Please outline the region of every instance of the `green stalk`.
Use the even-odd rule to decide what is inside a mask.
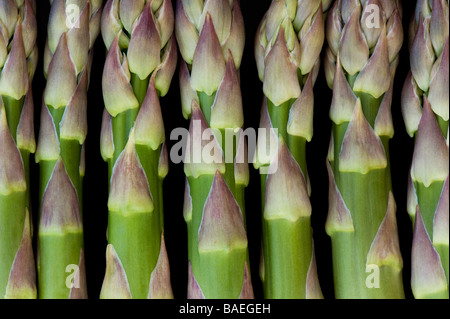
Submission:
[[[176,25],[176,34],[181,53],[185,62],[180,69],[180,80],[183,114],[187,120],[190,116],[189,138],[185,147],[185,162],[186,185],[184,215],[188,232],[188,257],[189,261],[188,299],[201,299],[205,298],[222,299],[253,298],[253,290],[250,278],[247,235],[245,229],[245,188],[248,183],[248,165],[245,159],[246,148],[245,139],[242,134],[243,118],[242,99],[238,74],[244,46],[244,27],[238,1],[221,0],[217,1],[201,2],[201,10],[197,12],[194,2],[177,0]],[[201,11],[205,22],[200,26],[192,22],[200,18]],[[210,155],[214,158],[204,158]]]
[[[106,299],[111,298],[162,299],[173,298],[167,254],[164,241],[163,222],[163,180],[167,173],[168,165],[164,143],[164,127],[159,100],[160,96],[167,94],[176,63],[176,47],[171,33],[173,28],[173,15],[171,2],[167,0],[143,3],[111,0],[106,3],[102,23],[102,33],[105,44],[109,51],[105,64],[103,76],[103,90],[105,109],[102,126],[101,147],[102,156],[108,163],[109,178],[107,267],[100,298]],[[124,29],[117,30],[117,25],[121,25]]]
[[[32,245],[32,231],[30,197],[30,183],[29,166],[30,154],[35,152],[36,147],[34,134],[33,115],[33,101],[31,85],[37,62],[35,2],[31,1],[24,1],[20,4],[13,1],[3,1],[0,11],[0,19],[3,37],[0,43],[0,106],[0,143],[1,147],[0,156],[0,299],[35,299],[37,295],[35,263]]]
[[[275,128],[279,146],[278,154],[266,161],[257,160],[255,167],[260,169],[263,201],[263,270],[264,297],[276,299],[300,299],[323,298],[317,276],[313,245],[311,222],[310,186],[308,176],[306,158],[306,144],[311,140],[313,132],[313,112],[314,104],[313,87],[319,66],[319,57],[324,39],[324,25],[323,16],[329,5],[327,1],[314,1],[308,0],[286,1],[273,1],[258,30],[255,45],[255,53],[260,78],[263,82],[263,88],[265,97],[260,126],[270,130]],[[273,172],[265,175],[265,170],[273,170]]]
[[[87,132],[87,94],[89,78],[89,61],[92,57],[92,48],[99,31],[99,20],[101,13],[101,1],[81,1],[76,16],[72,16],[72,10],[66,10],[68,5],[64,0],[56,0],[51,3],[49,18],[47,43],[44,55],[44,73],[47,79],[42,109],[38,145],[36,152],[36,162],[40,164],[40,204],[38,238],[38,265],[39,299],[87,299],[86,276],[84,262],[84,247],[82,217],[82,182],[83,176],[82,151]],[[60,24],[61,19],[67,23]]]
[[[195,278],[202,290],[204,295],[212,299],[226,299],[231,298],[235,299],[240,296],[244,279],[244,272],[240,272],[236,273],[237,277],[225,276],[219,276],[216,274],[229,274],[235,270],[237,266],[245,263],[247,257],[247,253],[246,249],[240,247],[232,250],[226,255],[222,251],[200,252],[198,248],[199,244],[198,234],[202,221],[202,215],[194,212],[203,212],[203,206],[206,202],[212,186],[213,180],[213,176],[202,176],[198,178],[189,177],[190,196],[193,198],[192,203],[192,220],[187,220],[189,250],[189,258],[192,268],[193,273],[198,274]],[[217,289],[218,285],[224,289]]]
[[[332,241],[333,265],[336,298],[358,298],[369,299],[404,298],[402,275],[403,263],[399,247],[396,217],[396,208],[392,190],[389,159],[389,141],[395,133],[392,124],[391,107],[393,82],[403,35],[400,15],[396,1],[384,4],[380,9],[386,18],[384,23],[389,27],[370,28],[363,22],[369,19],[366,3],[358,2],[351,6],[345,6],[343,1],[337,1],[329,12],[327,28],[328,52],[325,59],[325,69],[328,77],[328,83],[333,89],[333,97],[330,115],[333,122],[332,137],[328,159],[329,185],[329,213],[325,228]],[[345,22],[338,30],[336,21],[344,18]]]
[[[24,98],[17,100],[6,95],[2,96],[3,102],[6,112],[6,114],[8,125],[11,135],[15,141],[16,143],[17,130],[19,123],[21,115],[23,105],[24,101]]]
[[[402,93],[402,112],[408,134],[416,139],[410,174],[408,192],[408,212],[414,225],[412,249],[412,262],[411,285],[414,296],[419,299],[428,298],[449,298],[449,234],[448,219],[449,211],[448,196],[449,151],[448,147],[449,107],[448,95],[449,61],[448,1],[437,0],[429,2],[417,1],[415,15],[411,20],[409,37],[411,70],[405,82]]]

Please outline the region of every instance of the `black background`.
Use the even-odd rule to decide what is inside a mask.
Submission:
[[[89,130],[86,142],[86,175],[84,181],[84,206],[83,210],[87,275],[89,297],[95,300],[99,296],[105,269],[107,210],[107,164],[101,159],[99,142],[102,113],[104,107],[101,88],[102,73],[105,56],[105,50],[101,36],[96,41],[89,93],[88,116],[88,124]],[[313,210],[312,221],[319,278],[325,299],[334,299],[331,251],[331,242],[324,229],[328,206],[328,178],[325,164],[331,129],[331,122],[328,115],[331,101],[331,91],[326,84],[322,68],[315,86],[314,138],[307,148],[308,167],[312,188],[312,204]],[[400,93],[409,68],[407,41],[405,39],[396,78],[392,108],[395,131],[395,135],[390,145],[394,195],[397,203],[397,214],[401,249],[404,261],[404,284],[407,298],[412,298],[410,287],[410,255],[412,236],[412,226],[406,211],[406,183],[413,150],[413,142],[406,133],[400,110]],[[170,169],[164,185],[165,225],[165,235],[171,270],[171,277],[175,298],[182,299],[186,298],[187,284],[187,240],[186,227],[182,214],[185,177],[182,164],[170,164]],[[262,84],[258,77],[253,52],[253,45],[257,27],[271,1],[267,0],[241,0],[241,7],[246,27],[246,44],[241,69],[241,83],[244,106],[245,126],[258,128],[262,96]],[[262,287],[258,275],[258,271],[261,237],[260,184],[258,172],[250,166],[251,177],[249,186],[246,191],[246,202],[248,233],[253,283],[256,297],[262,298]],[[35,107],[35,120],[36,137],[38,136],[40,109],[45,82],[42,63],[43,51],[45,45],[48,14],[50,8],[49,1],[37,0],[38,40],[40,59],[33,84]],[[169,93],[161,99],[161,103],[169,149],[175,142],[168,140],[171,131],[177,127],[188,127],[188,122],[182,116],[179,92],[177,68]],[[38,212],[38,165],[33,163],[31,168],[33,211]],[[403,16],[405,35],[407,27],[414,10],[415,1],[404,1]]]

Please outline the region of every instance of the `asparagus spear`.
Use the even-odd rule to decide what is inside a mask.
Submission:
[[[30,154],[34,153],[36,149],[33,120],[33,100],[31,88],[32,79],[36,68],[38,55],[36,43],[37,27],[35,13],[35,1],[24,1],[2,0],[0,4],[0,131],[0,143],[1,147],[0,156],[0,299],[7,298],[37,298],[35,264],[32,243],[29,166]]]
[[[449,3],[444,0],[434,0],[432,1],[417,1],[415,15],[411,21],[409,33],[411,70],[405,82],[402,93],[402,111],[406,127],[410,136],[415,138],[415,145],[409,182],[408,195],[408,212],[414,224],[414,235],[412,250],[412,273],[411,282],[413,293],[416,298],[449,298],[449,268],[449,232],[448,227],[449,211],[448,200],[449,148],[444,139],[448,138],[449,116],[449,23],[448,19]]]
[[[330,1],[310,0],[274,0],[259,26],[255,43],[255,54],[260,78],[263,82],[263,88],[265,97],[262,111],[261,126],[278,130],[279,155],[265,161],[258,159],[255,165],[257,169],[278,164],[278,169],[270,175],[261,172],[263,207],[263,278],[265,298],[323,298],[317,276],[313,247],[310,217],[312,208],[309,200],[310,188],[306,162],[306,143],[311,140],[313,132],[313,108],[314,104],[313,87],[320,65],[320,54],[325,37],[323,11],[328,9]]]
[[[44,73],[47,79],[41,112],[40,129],[36,154],[36,161],[40,166],[40,214],[38,236],[38,268],[39,298],[48,299],[87,298],[83,250],[82,203],[82,181],[84,173],[83,145],[87,135],[87,91],[89,83],[90,64],[92,60],[93,45],[99,32],[102,0],[71,1],[55,0],[51,2],[48,29],[48,35],[44,55]]]
[[[162,191],[163,180],[168,171],[168,161],[164,129],[159,97],[167,94],[177,64],[177,49],[173,33],[174,23],[174,15],[171,0],[146,1],[142,0],[110,0],[106,3],[102,19],[102,36],[108,51],[103,74],[103,94],[105,105],[102,125],[101,142],[101,153],[109,168],[108,231],[107,266],[100,298],[145,298],[160,299],[173,298],[170,280],[170,269],[164,239],[164,233]]]
[[[398,1],[370,0],[366,1],[336,1],[329,13],[326,28],[328,47],[325,56],[325,68],[329,86],[333,88],[333,96],[330,115],[333,122],[332,137],[328,159],[329,181],[329,213],[326,225],[326,230],[332,241],[335,292],[337,298],[403,298],[402,268],[403,263],[399,247],[396,217],[396,208],[391,185],[388,144],[394,133],[391,112],[391,105],[394,75],[398,62],[398,55],[403,39],[401,12]]]
[[[244,224],[245,216],[244,188],[247,186],[249,177],[248,164],[235,158],[245,157],[245,143],[242,134],[237,134],[235,144],[239,146],[231,150],[226,148],[226,140],[233,137],[234,132],[243,127],[243,108],[238,73],[242,58],[245,38],[243,19],[237,0],[196,1],[178,0],[176,11],[176,36],[184,62],[180,68],[180,82],[183,114],[186,119],[190,118],[189,141],[186,151],[185,163],[186,185],[184,215],[188,231],[188,298],[253,298],[253,291],[251,283],[248,260],[248,243]],[[206,159],[202,154],[214,153],[214,159]]]

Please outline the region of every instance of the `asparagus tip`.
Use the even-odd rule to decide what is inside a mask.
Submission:
[[[34,265],[34,256],[32,244],[31,225],[29,210],[27,209],[24,222],[24,228],[21,243],[17,252],[10,272],[7,286],[5,296],[6,299],[34,299],[37,297],[36,278],[36,271]]]
[[[440,257],[438,253],[435,249],[425,228],[419,206],[417,206],[413,241],[412,248],[412,269],[411,284],[414,295],[417,298],[425,298],[429,296],[437,295],[448,290],[447,282],[444,270],[442,266]]]
[[[198,248],[200,253],[205,253],[215,251],[230,251],[234,249],[247,248],[247,236],[245,231],[242,213],[234,197],[221,173],[216,171],[211,189],[205,204],[203,212],[203,216],[200,228],[198,234]]]
[[[144,170],[141,164],[135,147],[134,134],[134,128],[130,134],[127,144],[115,164],[112,172],[110,193],[108,201],[108,207],[110,211],[121,212],[152,212],[154,208],[153,200],[151,195],[147,178]]]
[[[109,244],[107,248],[106,259],[106,268],[105,277],[102,286],[100,296],[101,299],[131,299],[131,294],[129,285],[127,277],[122,264],[119,257],[116,252],[113,245]]]

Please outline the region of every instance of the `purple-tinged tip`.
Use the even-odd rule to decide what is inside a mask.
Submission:
[[[285,219],[291,222],[296,222],[302,217],[309,217],[311,214],[311,205],[308,194],[305,178],[300,167],[290,152],[285,142],[281,139],[279,144],[278,155],[276,159],[277,170],[267,177],[265,193],[264,215],[264,219],[268,220]]]
[[[114,248],[112,244],[109,244],[107,248],[106,259],[106,270],[105,275],[100,294],[100,299],[131,299],[131,294],[129,285],[127,277],[121,261]]]
[[[73,285],[70,291],[69,299],[88,299],[86,276],[85,257],[83,249],[81,249],[80,252],[79,262],[78,267],[76,270],[75,275],[73,279]]]
[[[412,180],[411,175],[412,174],[408,174],[408,178],[407,197],[407,208],[408,216],[409,214],[411,220],[414,221],[417,205],[418,207],[418,200],[416,191],[415,186]]]
[[[435,57],[432,46],[431,40],[429,35],[430,19],[421,17],[416,34],[412,43],[410,50],[410,57],[411,71],[415,80],[422,91],[427,92],[429,88],[431,72],[434,63]]]
[[[154,208],[153,200],[150,191],[147,177],[141,163],[135,147],[134,134],[134,128],[130,134],[127,144],[115,164],[112,172],[110,193],[108,201],[108,207],[110,211],[127,213],[127,214],[148,212],[152,212]]]
[[[358,75],[354,83],[353,88],[354,91],[367,93],[371,95],[375,98],[379,98],[389,89],[391,81],[391,76],[389,58],[389,54],[386,33],[386,28],[384,27],[381,33],[372,55]]]
[[[313,125],[314,103],[314,96],[313,87],[312,74],[310,73],[305,84],[301,93],[300,97],[295,101],[290,110],[288,123],[287,130],[288,134],[305,138],[309,142],[311,141],[313,134]]]
[[[380,138],[376,134],[366,119],[363,112],[360,100],[358,99],[354,110],[352,118],[349,124],[342,143],[342,147],[340,152],[339,165],[339,171],[344,172],[354,172],[362,174],[367,174],[369,171],[377,169],[383,169],[387,167],[387,160],[384,148]]]
[[[0,80],[0,94],[3,96],[9,96],[19,101],[27,93],[29,85],[28,71],[27,58],[25,53],[24,40],[22,34],[22,26],[19,20],[16,28],[12,42],[10,52],[2,68]]]
[[[279,28],[278,35],[272,48],[265,59],[265,67],[263,89],[265,96],[275,105],[279,105],[291,99],[296,99],[300,96],[301,92],[300,86],[298,81],[297,66],[292,62],[285,38],[285,33],[283,28]]]
[[[167,143],[163,142],[161,149],[158,165],[158,174],[159,178],[164,179],[167,175],[169,171],[169,159],[167,147]]]
[[[225,56],[229,50],[231,51],[236,69],[239,69],[241,64],[244,50],[245,42],[245,32],[244,21],[238,0],[233,0],[233,12],[231,28],[227,37],[222,47]]]
[[[161,62],[160,54],[161,46],[161,40],[154,18],[151,8],[151,2],[148,2],[143,9],[142,14],[137,20],[133,28],[127,52],[127,56],[128,58],[130,71],[135,74],[142,80],[148,78],[151,73],[158,67]],[[138,1],[133,1],[127,0],[127,2],[136,2]]]
[[[218,90],[226,71],[226,65],[225,60],[219,40],[217,36],[211,16],[207,13],[205,22],[203,26],[195,52],[192,64],[191,81],[192,88],[198,92],[203,92],[210,96]],[[210,71],[214,69],[214,73]]]
[[[247,248],[247,236],[245,231],[243,217],[240,209],[233,195],[220,172],[218,170],[215,174],[211,189],[205,204],[203,212],[203,216],[199,231],[198,244],[198,249],[200,253],[205,253],[217,251],[222,251],[229,252],[235,249],[243,249]]]
[[[333,55],[333,54],[329,47],[328,46],[325,50],[323,61],[324,61],[324,71],[327,84],[330,89],[332,89],[336,70],[336,61],[337,57]]]
[[[67,37],[67,42],[70,56],[75,66],[77,75],[84,69],[88,61],[89,50],[90,46],[89,24],[90,14],[90,4],[88,1],[80,13],[80,15],[75,23],[75,27],[70,28],[66,33]]]
[[[364,33],[365,39],[369,48],[373,48],[376,44],[381,33],[382,29],[379,25],[384,25],[386,22],[383,16],[382,10],[379,10],[381,5],[379,0],[368,0],[364,5],[363,11],[360,20],[360,24],[361,28]],[[378,10],[374,10],[371,8],[377,8]]]
[[[242,127],[244,123],[244,119],[240,84],[237,71],[232,56],[231,51],[228,51],[228,58],[224,77],[217,91],[214,103],[211,110],[211,118],[210,123],[211,127],[222,129],[230,128],[237,129]]]
[[[45,78],[47,78],[49,65],[53,57],[53,53],[51,52],[49,48],[48,41],[46,41],[44,49],[43,58],[43,69]]]
[[[425,228],[419,206],[417,206],[415,221],[414,234],[413,232],[411,275],[411,285],[414,296],[418,299],[426,298],[427,296],[437,294],[448,291],[447,281],[445,273],[441,263],[441,259],[434,247]]]
[[[308,21],[309,27],[303,35],[303,30],[306,24],[304,25],[300,34],[302,34],[301,40],[300,53],[300,63],[299,67],[303,75],[310,73],[316,62],[316,60],[320,58],[320,52],[321,52],[325,37],[325,30],[323,18],[322,7],[321,2],[318,9],[313,18],[311,22]]]
[[[139,145],[144,145],[151,148],[153,150],[157,150],[165,140],[165,132],[160,103],[155,87],[154,77],[152,77],[148,86],[146,95],[143,102],[136,119],[135,126],[135,136],[134,134],[135,143]]]
[[[328,45],[327,51],[328,49],[334,56],[338,55],[341,38],[343,27],[339,5],[336,1],[328,13],[325,25],[326,33],[326,37]]]
[[[339,10],[342,17],[343,22],[348,25],[350,18],[351,20],[353,13],[357,10],[360,14],[361,10],[361,2],[358,0],[347,0],[343,1],[338,1]]]
[[[23,18],[22,25],[23,35],[23,39],[25,50],[25,54],[28,58],[34,49],[36,44],[37,32],[37,24],[36,15],[31,5],[30,1],[24,1]]]
[[[361,29],[359,20],[360,16],[360,9],[359,7],[353,11],[348,21],[345,25],[342,31],[342,37],[340,41],[339,54],[343,69],[350,75],[354,75],[361,71],[367,63],[369,59],[369,48],[363,33]]]
[[[449,31],[449,13],[448,2],[440,0],[432,0],[432,9],[430,23],[430,36],[432,44],[437,56],[438,56],[442,53],[444,42],[448,41]]]
[[[203,28],[208,15],[210,14],[211,20],[214,24],[214,28],[216,32],[218,39],[221,44],[225,42],[230,32],[232,23],[232,10],[231,6],[234,0],[216,0],[214,1],[202,1],[203,3],[202,13],[199,18],[198,23],[198,28],[199,30]]]
[[[119,0],[108,0],[105,5],[102,13],[101,20],[101,31],[104,43],[107,49],[109,50],[111,45],[116,37],[117,35],[122,40],[126,37],[122,30],[122,23],[119,17]]]
[[[192,111],[189,132],[189,139],[186,147],[184,163],[185,163],[184,169],[186,176],[196,178],[202,175],[213,175],[218,170],[223,174],[225,171],[225,163],[222,149],[214,134],[214,130],[210,129],[198,104],[193,99],[191,110]]]
[[[28,57],[27,61],[28,73],[29,81],[33,81],[32,80],[34,77],[37,67],[39,60],[39,55],[38,48],[39,47],[35,46],[31,53]]]
[[[95,42],[101,30],[101,26],[102,10],[103,0],[99,0],[97,1],[91,1],[91,6],[90,15],[91,15],[89,23],[89,48],[91,49],[95,46]]]
[[[168,93],[172,79],[176,69],[177,64],[178,54],[175,36],[172,36],[169,40],[165,48],[161,59],[161,63],[155,72],[156,72],[155,81],[155,86],[159,93],[163,97]],[[165,1],[168,2],[168,0]]]
[[[445,139],[440,129],[435,116],[425,95],[423,98],[423,112],[418,129],[412,163],[411,176],[414,182],[418,182],[424,184],[425,187],[429,187],[434,181],[444,181],[447,177],[449,170],[449,148],[447,147]]]
[[[77,87],[77,73],[76,68],[72,60],[70,55],[66,33],[63,33],[52,59],[49,65],[47,77],[47,84],[44,93],[44,99],[46,104],[57,109],[66,106],[69,102]]]
[[[36,150],[35,159],[38,164],[41,161],[54,161],[58,159],[60,154],[60,146],[55,126],[52,117],[48,108],[44,103],[41,108],[40,127],[37,149]]]
[[[417,131],[418,127],[422,114],[421,96],[421,92],[414,79],[411,72],[409,72],[404,84],[402,91],[401,100],[401,107],[403,118],[407,132],[411,138]]]
[[[87,135],[87,100],[88,78],[87,71],[83,70],[77,87],[66,108],[60,124],[60,139],[77,140],[80,144],[83,144]]]
[[[391,62],[397,58],[403,44],[404,36],[402,21],[401,13],[400,13],[399,9],[395,9],[394,13],[390,18],[387,24],[387,43],[389,55],[389,61]]]
[[[263,104],[261,110],[261,114],[259,127],[262,129],[258,133],[257,144],[257,148],[255,152],[254,159],[254,167],[257,169],[264,169],[261,167],[270,165],[274,160],[277,154],[278,148],[274,149],[272,147],[278,145],[278,134],[273,127],[270,116],[268,112],[267,102],[267,98],[263,98]]]
[[[191,22],[185,11],[184,6],[181,0],[177,0],[176,9],[176,15],[175,32],[180,52],[185,62],[190,65],[193,63],[194,56],[199,38],[196,27],[195,22]]]
[[[103,94],[105,106],[110,114],[114,117],[121,113],[131,109],[139,108],[139,103],[134,93],[130,83],[130,76],[126,56],[122,56],[119,46],[119,37],[117,36],[113,42],[107,55],[103,72],[102,81]]]
[[[173,299],[174,297],[172,290],[170,276],[170,268],[168,256],[166,248],[164,236],[164,232],[162,232],[161,237],[161,242],[160,251],[157,263],[151,275],[149,290],[148,299]]]
[[[438,204],[436,210],[434,217],[433,230],[433,245],[444,245],[448,247],[449,243],[449,175],[444,184]]]
[[[36,150],[36,145],[34,127],[34,108],[33,95],[31,85],[25,97],[24,103],[17,130],[16,141],[17,139],[17,145],[19,149],[26,150],[30,153],[34,153]]]
[[[174,18],[175,20],[173,8],[171,0],[163,0],[163,2],[156,13],[157,23],[159,26],[159,32],[161,40],[161,48],[165,47],[171,37],[176,38],[173,34],[174,28]],[[157,2],[152,2],[152,5],[156,3]]]
[[[334,78],[333,85],[333,92],[331,105],[330,110],[330,117],[333,122],[337,125],[341,124],[345,122],[350,122],[353,114],[357,98],[353,92],[344,74],[341,64],[339,55],[337,58]]]
[[[401,4],[399,0],[393,0],[395,1],[389,0],[380,0],[381,6],[382,9],[386,17],[391,17],[394,13],[395,10],[399,10],[401,15]]]
[[[41,207],[41,214],[39,226],[39,234],[48,233],[62,234],[67,233],[79,233],[82,229],[82,224],[78,198],[77,193],[72,183],[64,165],[62,158],[59,158],[56,162],[52,174],[46,187],[43,195]]]
[[[393,267],[399,271],[403,268],[403,260],[401,254],[399,245],[397,224],[396,215],[396,204],[392,193],[390,191],[386,214],[377,232],[376,236],[371,245],[366,262],[367,265],[374,264],[378,266],[389,266]]]
[[[37,295],[36,280],[36,272],[32,242],[30,214],[29,215],[28,208],[25,215],[23,235],[21,243],[15,257],[9,276],[5,294],[5,299],[36,299]]]
[[[18,14],[17,5],[14,0],[5,0],[7,1],[2,1],[1,8],[1,16],[2,16],[1,20],[6,33],[7,38],[10,38],[14,33],[17,20],[19,16]]]
[[[306,281],[306,299],[324,299],[324,297],[321,289],[317,271],[316,259],[315,255],[314,242],[312,245],[312,254],[310,264],[308,270]]]
[[[248,264],[249,263],[245,262],[244,271],[243,286],[240,294],[239,299],[254,299],[254,293],[249,269]]]
[[[390,87],[388,91],[384,95],[381,102],[378,113],[375,120],[374,126],[374,130],[377,135],[381,137],[382,136],[390,138],[394,137],[394,128],[391,109],[392,102],[393,96],[394,83],[392,78]]]
[[[277,35],[278,30],[285,19],[287,15],[286,7],[285,5],[285,1],[272,1],[269,8],[267,12],[263,18],[264,22],[265,36],[271,42]]]
[[[192,88],[190,75],[187,64],[185,62],[181,62],[179,73],[180,85],[180,91],[182,111],[184,118],[187,119],[191,116],[191,108],[192,102],[194,99],[198,105],[199,99],[196,91]]]
[[[355,231],[352,218],[351,213],[347,207],[341,194],[336,184],[336,183],[333,171],[329,162],[327,160],[327,167],[329,179],[329,184],[328,201],[329,205],[328,214],[325,226],[326,231],[329,236],[331,236],[336,232],[353,232]]]
[[[188,286],[187,299],[205,299],[203,292],[198,283],[193,272],[191,261],[189,261],[188,266]]]
[[[61,37],[64,34],[69,30],[69,24],[67,23],[66,6],[65,0],[52,0],[51,6],[48,19],[47,36],[50,52],[54,53],[57,47]],[[68,21],[72,22],[71,19]]]
[[[442,53],[438,59],[435,63],[432,71],[432,75],[428,93],[427,97],[431,105],[433,111],[439,116],[446,121],[450,120],[449,119],[449,39],[448,36],[443,48]]]
[[[313,16],[318,13],[319,5],[324,5],[323,1],[290,1],[293,7],[295,16],[293,20],[293,25],[295,30],[300,30],[305,23],[307,19],[309,19]],[[320,6],[320,12],[325,11]]]
[[[108,112],[106,108],[104,108],[102,120],[101,132],[100,137],[100,143],[101,155],[104,161],[107,161],[113,157],[114,153],[114,144],[112,126],[112,117]]]
[[[265,51],[264,42],[266,41],[265,37],[264,28],[264,20],[262,20],[258,27],[257,31],[256,32],[257,36],[255,37],[254,46],[254,52],[255,60],[258,72],[258,73],[259,78],[262,82],[264,78],[265,64],[264,66],[265,55]]]
[[[120,21],[122,22],[123,26],[128,33],[131,34],[133,30],[133,26],[145,9],[144,9],[146,1],[144,0],[120,0],[119,3],[118,11],[120,15]],[[149,3],[153,1],[148,1]]]

